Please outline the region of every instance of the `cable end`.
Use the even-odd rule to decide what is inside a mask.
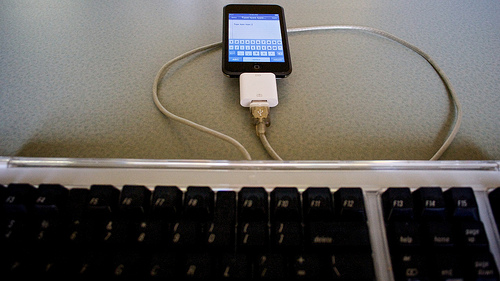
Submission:
[[[240,88],[240,104],[244,107],[249,107],[252,102],[257,101],[263,101],[267,102],[269,107],[275,107],[278,103],[278,98],[276,81],[276,77],[274,73],[244,73],[239,76]]]
[[[259,137],[261,134],[265,134],[266,130],[266,127],[270,126],[269,105],[270,104],[266,101],[252,101],[249,105],[253,120],[254,125],[256,125],[256,132]]]

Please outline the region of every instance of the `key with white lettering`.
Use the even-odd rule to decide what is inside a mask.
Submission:
[[[371,281],[375,279],[375,274],[372,256],[368,253],[342,253],[338,254],[330,255],[330,261],[328,265],[327,273],[331,278],[330,280],[346,281],[350,280],[363,281]]]
[[[444,196],[447,207],[448,212],[448,216],[452,219],[459,220],[472,220],[479,221],[479,213],[477,204],[475,196],[472,188],[468,187],[453,187],[444,192]]]
[[[255,280],[285,280],[286,274],[286,261],[284,256],[277,254],[270,254],[268,255],[264,255],[258,256],[255,262]]]
[[[334,201],[335,213],[338,218],[342,220],[349,221],[366,221],[366,215],[364,202],[363,195],[361,188],[339,188],[334,194]]]
[[[219,252],[222,251],[234,251],[235,241],[236,206],[236,193],[233,191],[218,191],[216,195],[216,203],[214,213],[214,219],[210,222],[207,223],[207,227],[205,243],[211,251]]]
[[[484,249],[484,250],[488,249],[489,245],[488,238],[487,238],[483,223],[480,221],[466,221],[458,223],[457,228],[457,244],[461,247],[468,251],[473,250],[479,250]]]
[[[410,280],[429,280],[426,261],[423,255],[419,253],[404,253],[396,255],[393,259],[393,264],[395,280],[397,281]]]
[[[284,222],[273,222],[271,228],[271,236],[272,246],[276,249],[283,251],[295,251],[301,247],[303,243],[301,242],[303,241],[302,226],[300,222],[291,221],[286,221]]]
[[[382,203],[384,215],[384,219],[387,221],[404,221],[413,219],[413,202],[410,188],[404,187],[399,188],[397,187],[391,187],[386,190],[382,195]]]
[[[422,224],[424,243],[429,246],[435,249],[440,248],[440,249],[445,248],[452,248],[455,244],[455,238],[452,226],[452,224],[448,222],[439,222],[429,221],[431,222],[426,222]]]
[[[445,204],[441,187],[422,187],[413,192],[414,203],[415,205],[415,212],[418,218],[424,220],[430,220],[441,221],[445,219]]]
[[[399,221],[395,221],[388,224],[387,229],[387,237],[391,252],[392,253],[398,253],[404,251],[418,250],[422,246],[420,236],[420,228],[418,223],[413,221],[403,222]]]
[[[246,254],[224,254],[219,260],[216,268],[215,275],[215,280],[248,280],[251,275],[251,265]]]
[[[90,189],[89,199],[87,207],[89,215],[93,216],[93,218],[101,220],[106,219],[103,217],[108,217],[117,211],[118,207],[120,192],[118,189],[111,185],[92,185]]]
[[[264,188],[260,187],[243,187],[238,193],[238,212],[239,220],[247,222],[250,221],[268,221],[268,193]]]
[[[122,189],[119,204],[120,211],[122,216],[128,218],[137,220],[142,218],[143,220],[149,209],[151,197],[151,191],[144,186],[132,185],[125,185]]]
[[[197,221],[206,221],[212,218],[213,214],[214,204],[214,193],[210,187],[206,186],[189,186],[186,191],[184,195],[184,210],[183,215],[184,219],[187,219]]]
[[[199,254],[188,254],[183,268],[181,272],[181,277],[184,277],[184,280],[209,280],[213,278],[214,264],[213,266],[214,259],[209,255],[205,253]]]
[[[151,216],[156,219],[160,219],[169,221],[173,221],[180,216],[182,208],[182,191],[176,186],[156,186],[153,192],[153,195],[151,203]]]
[[[317,187],[309,187],[302,194],[303,198],[304,216],[305,221],[329,221],[333,219],[333,203],[332,196],[331,192],[329,188]]]
[[[461,281],[464,280],[464,269],[462,264],[460,260],[460,255],[457,255],[457,253],[443,252],[435,252],[430,254],[431,256],[430,260],[431,266],[429,272],[433,279],[431,280],[457,280]]]
[[[5,192],[3,203],[3,212],[8,216],[20,216],[27,215],[33,206],[37,197],[38,190],[29,184],[10,184]]]
[[[300,280],[319,280],[325,276],[326,270],[324,258],[327,256],[323,256],[311,254],[301,254],[293,257],[290,263],[290,273],[293,279]]]
[[[271,193],[271,221],[297,221],[297,222],[301,220],[301,208],[300,195],[297,188],[285,187],[276,187]]]
[[[57,184],[41,184],[38,188],[38,194],[36,200],[35,199],[34,212],[38,215],[42,216],[49,215],[56,215],[66,211],[68,195],[69,193],[68,189],[61,185]]]
[[[267,221],[259,221],[257,222],[253,221],[248,222],[238,222],[238,239],[237,244],[238,250],[246,253],[249,252],[256,252],[261,251],[267,248],[269,243],[269,229]]]
[[[337,250],[346,251],[350,251],[371,252],[371,247],[368,228],[366,222],[354,221],[356,222],[337,221],[332,222],[312,222],[306,225],[306,246],[310,246],[312,250],[321,252],[326,251],[333,251]]]
[[[498,270],[496,266],[495,261],[491,253],[487,251],[482,251],[467,256],[467,260],[465,264],[466,268],[466,273],[470,279],[467,280],[478,280],[499,281],[499,275]]]
[[[190,249],[198,248],[200,246],[201,238],[202,233],[201,224],[197,222],[186,220],[181,220],[171,224],[171,228],[169,233],[168,240],[169,246],[177,250]]]
[[[68,199],[68,209],[69,223],[67,228],[67,232],[63,235],[65,236],[64,240],[73,246],[81,246],[85,247],[85,245],[88,241],[87,221],[85,216],[88,200],[89,193],[89,189],[81,188],[74,188],[70,189]]]

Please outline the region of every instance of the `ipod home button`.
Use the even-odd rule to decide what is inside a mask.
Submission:
[[[255,70],[258,70],[262,67],[258,64],[256,64],[253,66]]]

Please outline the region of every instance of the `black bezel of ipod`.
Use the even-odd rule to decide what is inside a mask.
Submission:
[[[288,40],[287,32],[283,8],[277,5],[251,5],[231,4],[224,7],[223,12],[223,30],[222,53],[222,69],[223,73],[230,77],[239,77],[240,73],[251,72],[270,72],[275,74],[279,78],[283,78],[289,75],[292,70]],[[285,62],[228,62],[228,30],[229,19],[228,16],[231,13],[244,13],[267,14],[279,14],[281,33]]]

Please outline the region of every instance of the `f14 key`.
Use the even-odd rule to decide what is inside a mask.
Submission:
[[[472,188],[464,187],[455,187],[444,190],[438,187],[422,187],[412,191],[408,188],[388,188],[381,197],[387,236],[395,280],[458,280],[462,281],[473,280],[499,280],[497,267],[490,250],[489,243],[484,226],[480,219],[478,205]]]

